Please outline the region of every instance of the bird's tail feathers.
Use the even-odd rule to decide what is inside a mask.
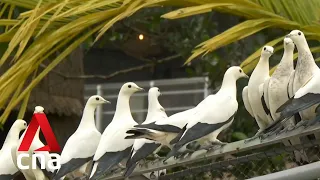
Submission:
[[[291,104],[293,100],[293,97],[288,100],[283,104],[276,110],[276,113],[280,113],[281,112],[287,108],[287,106]]]
[[[134,163],[129,166],[127,166],[124,174],[124,178],[126,178],[130,176],[134,170],[137,164],[138,163]]]
[[[147,129],[143,129],[137,128],[136,129],[132,129],[127,131],[126,133],[131,135],[126,136],[125,139],[138,139],[143,138],[151,140],[155,140],[155,132],[151,130]]]
[[[170,158],[170,157],[175,156],[180,148],[176,148],[175,145],[167,155],[163,161],[164,162]]]
[[[176,143],[180,140],[186,129],[187,125],[188,124],[186,124],[175,138],[170,141],[170,145],[172,145]]]
[[[280,120],[286,118],[290,117],[297,113],[310,107],[320,102],[320,100],[319,95],[309,94],[307,94],[297,99],[291,98],[286,102],[278,108],[276,112],[279,113],[279,112],[281,113],[281,117]]]

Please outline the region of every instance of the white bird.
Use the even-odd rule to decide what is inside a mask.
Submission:
[[[98,95],[94,95],[89,98],[85,106],[81,120],[79,125],[77,129],[70,137],[67,141],[61,154],[61,168],[59,169],[53,179],[59,179],[69,173],[79,168],[85,175],[85,170],[88,163],[92,160],[95,153],[97,149],[101,137],[101,133],[97,130],[95,122],[95,109],[100,105],[106,103],[111,103],[102,97]]]
[[[137,125],[136,121],[133,118],[130,109],[129,101],[132,94],[143,89],[138,86],[132,82],[128,82],[123,85],[120,90],[118,97],[115,114],[111,122],[104,131],[93,159],[94,164],[91,172],[90,179],[96,179],[104,173],[108,171],[123,160],[128,157],[132,148],[134,141],[133,139],[125,139],[126,132],[135,125]]]
[[[312,95],[314,91],[312,88],[303,88],[306,87],[313,86],[312,84],[307,86],[312,79],[317,79],[316,77],[320,70],[319,69],[315,62],[312,54],[309,48],[308,44],[304,35],[300,30],[292,30],[286,37],[291,38],[298,50],[298,58],[293,81],[293,88],[294,98],[292,98],[276,111],[281,112],[281,117],[264,132],[272,131],[280,125],[281,125],[296,113],[299,113],[302,120],[297,126],[304,125],[308,123],[304,121],[309,120],[315,119],[316,115],[316,111],[319,109],[316,105],[317,99],[313,99]],[[314,133],[316,139],[320,139],[320,133]],[[309,90],[310,94],[305,90]],[[307,100],[307,102],[303,102],[303,100]],[[305,89],[300,91],[301,88]],[[317,80],[313,80],[314,83]],[[314,106],[310,106],[311,103]]]
[[[279,107],[289,100],[290,97],[293,97],[293,79],[294,75],[293,56],[294,48],[295,46],[293,42],[290,38],[284,38],[284,52],[281,60],[276,69],[272,75],[269,80],[264,83],[264,94],[268,95],[266,96],[265,100],[269,106],[270,112],[273,119],[276,120],[280,117],[280,113],[276,112]],[[289,141],[284,139],[283,143],[287,146],[301,144],[299,137],[297,138],[291,138]],[[294,150],[295,157],[298,162],[302,160],[307,161],[307,157],[303,151],[299,152]],[[293,127],[295,124],[294,117],[292,117],[283,125],[286,127]]]
[[[21,159],[21,164],[25,166],[29,166],[31,168],[29,169],[19,169],[23,174],[27,180],[35,180],[33,179],[40,180],[45,180],[49,178],[46,176],[52,176],[50,175],[55,171],[48,166],[50,161],[51,161],[51,157],[47,151],[40,151],[36,152],[34,151],[44,146],[39,137],[40,127],[39,127],[36,132],[34,138],[28,151],[27,152],[23,151],[18,151],[17,147],[12,148],[11,153],[11,154],[14,160],[19,154],[25,154],[25,153],[29,154],[29,157],[25,157]],[[45,170],[41,170],[37,165],[36,169],[31,169],[32,167],[32,155],[33,153],[38,154],[43,154],[45,157]],[[34,113],[44,113],[44,108],[40,106],[36,106],[35,109]],[[28,126],[27,129],[22,135],[19,141],[18,145],[20,145],[28,129]],[[15,152],[16,156],[14,154]]]
[[[130,158],[127,162],[126,167],[125,177],[128,177],[132,172],[140,160],[145,158],[152,153],[155,155],[161,148],[161,143],[156,141],[146,139],[142,138],[143,139],[136,139],[134,142],[131,152]],[[148,111],[146,119],[142,124],[146,124],[155,122],[156,121],[162,121],[168,118],[167,113],[166,115],[165,110],[161,105],[158,100],[158,98],[161,94],[159,88],[155,87],[151,87],[149,91],[148,96]]]
[[[169,153],[166,158],[167,159],[176,154],[178,150],[184,146],[188,143],[192,142],[201,138],[202,141],[209,141],[213,144],[223,145],[224,143],[217,139],[217,137],[221,131],[229,127],[232,123],[235,115],[238,109],[237,95],[237,91],[236,82],[239,78],[244,77],[248,78],[248,77],[239,66],[233,66],[228,69],[225,73],[223,80],[222,85],[219,91],[215,95],[210,95],[203,100],[195,109],[189,117],[190,121],[188,123],[174,140],[178,140],[172,149]]]
[[[269,95],[268,96],[268,102],[271,115],[274,120],[278,119],[281,115],[275,111],[283,104],[291,97],[292,97],[292,92],[291,90],[292,86],[294,69],[293,64],[293,56],[294,46],[295,46],[293,42],[290,38],[284,38],[284,52],[281,60],[274,72],[270,78],[269,81],[264,83],[264,93]]]
[[[12,147],[17,147],[19,139],[19,133],[25,129],[26,129],[27,125],[27,123],[23,120],[17,119],[11,127],[8,133],[4,143],[0,151],[0,179],[3,180],[10,180],[14,178],[19,172],[11,155],[11,151]]]
[[[295,72],[293,84],[293,92],[295,93],[313,77],[319,70],[319,69],[315,62],[312,54],[309,48],[308,44],[304,35],[300,30],[293,30],[286,36],[293,40],[297,48],[298,52],[298,58],[296,67]],[[310,120],[315,118],[315,106],[312,107],[301,112],[300,113],[302,120]]]
[[[259,131],[256,135],[260,133],[263,130],[270,124],[273,122],[268,107],[268,103],[265,102],[263,92],[263,83],[269,79],[270,78],[269,73],[269,59],[271,55],[272,55],[274,50],[273,47],[269,46],[264,46],[261,52],[260,60],[251,75],[249,81],[248,86],[246,86],[243,90],[242,94],[244,103],[247,110],[255,119],[256,120],[259,127]]]

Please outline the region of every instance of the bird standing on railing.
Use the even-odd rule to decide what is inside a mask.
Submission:
[[[293,42],[290,38],[286,37],[283,42],[284,52],[281,60],[274,72],[270,78],[264,82],[263,88],[265,96],[265,101],[269,106],[270,112],[273,119],[276,120],[280,117],[280,114],[275,111],[290,98],[294,96],[293,91],[294,70],[293,61],[293,54],[295,46]],[[296,162],[304,161],[308,161],[307,157],[304,151],[294,151]],[[283,143],[287,146],[301,144],[300,138],[296,137],[289,140],[284,140]],[[290,128],[294,127],[295,123],[295,118],[291,117],[283,126],[286,128]]]
[[[17,158],[12,158],[11,152],[12,148],[16,148],[18,146],[19,138],[19,133],[25,129],[27,128],[27,123],[23,120],[17,119],[11,127],[8,133],[4,143],[0,151],[0,179],[3,180],[10,180],[14,178],[19,172],[15,164],[16,161],[13,160]],[[13,155],[16,156],[15,152]]]
[[[196,140],[204,142],[209,142],[212,144],[224,145],[225,143],[217,139],[217,137],[221,131],[229,127],[232,123],[235,115],[238,109],[238,104],[236,96],[237,92],[236,81],[243,77],[249,78],[243,71],[240,67],[234,66],[228,69],[225,73],[223,80],[222,85],[220,89],[216,94],[210,95],[197,105],[192,113],[187,117],[190,121],[184,126],[182,130],[176,138],[172,140],[172,143],[175,143],[172,149],[169,153],[166,158],[167,159],[176,154],[180,148],[184,147],[187,144]]]
[[[161,149],[161,143],[159,142],[142,138],[140,139],[136,139],[134,142],[130,157],[126,165],[126,171],[124,176],[127,177],[132,173],[137,164],[140,160],[145,158],[149,155],[153,153],[156,157],[156,153]],[[161,105],[158,100],[158,98],[161,94],[159,88],[155,87],[151,87],[149,91],[148,96],[148,111],[146,119],[142,124],[146,124],[155,122],[156,121],[162,121],[167,119],[168,117],[166,113],[165,114],[165,110]]]
[[[284,122],[290,119],[294,115],[298,113],[300,114],[302,121],[297,124],[297,126],[304,125],[310,125],[315,122],[306,122],[306,120],[313,120],[316,116],[316,112],[320,109],[314,105],[319,104],[320,100],[319,89],[319,74],[320,70],[316,64],[313,57],[303,33],[299,30],[293,30],[286,37],[292,39],[296,46],[298,50],[298,59],[297,64],[294,75],[292,90],[294,94],[294,98],[293,96],[276,111],[281,114],[280,115],[276,122],[271,125],[265,131],[265,133],[274,131],[277,127],[281,126]],[[316,133],[316,138],[319,139],[319,137]]]
[[[121,88],[118,97],[115,114],[111,122],[104,131],[93,159],[94,164],[91,172],[90,179],[96,179],[108,172],[115,166],[125,159],[128,158],[133,145],[134,141],[133,139],[125,139],[126,132],[135,125],[137,125],[136,121],[133,118],[131,113],[130,108],[129,102],[130,98],[135,92],[143,90],[143,88],[141,88],[134,83],[130,82],[124,84]]]
[[[43,147],[44,145],[39,136],[40,131],[40,127],[38,127],[35,134],[29,149],[28,151],[18,151],[18,149],[24,138],[27,131],[28,131],[29,125],[20,138],[18,143],[17,146],[12,148],[11,150],[11,154],[13,159],[16,164],[17,160],[13,158],[16,158],[21,154],[29,154],[29,157],[25,157],[21,159],[21,164],[29,166],[29,169],[19,169],[27,180],[46,180],[50,178],[47,175],[51,176],[54,172],[55,171],[48,166],[50,161],[51,161],[51,156],[50,156],[48,151],[41,151],[35,152],[35,149],[36,150]],[[32,169],[32,156],[34,153],[38,153],[44,155],[45,157],[45,169],[42,169],[37,165],[35,169]],[[41,106],[36,106],[34,112],[34,114],[39,113],[44,113],[44,108]]]
[[[98,95],[94,95],[89,98],[85,106],[81,120],[79,125],[77,129],[70,137],[67,141],[61,154],[61,168],[57,172],[54,177],[54,179],[59,179],[69,173],[79,168],[81,172],[85,174],[85,170],[88,164],[92,159],[100,141],[101,133],[97,130],[95,122],[95,115],[94,113],[97,106],[106,103],[111,103],[102,97]]]
[[[252,117],[254,117],[259,127],[259,131],[257,133],[254,138],[258,136],[267,126],[273,122],[270,112],[268,103],[266,102],[264,97],[268,95],[263,93],[263,83],[270,78],[269,73],[269,57],[273,54],[274,48],[270,46],[264,46],[261,52],[260,60],[251,75],[249,81],[248,85],[243,90],[242,95],[244,104],[246,109]]]

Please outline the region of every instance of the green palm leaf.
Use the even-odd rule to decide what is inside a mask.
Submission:
[[[319,31],[320,30],[319,17],[320,2],[316,0],[307,1],[299,0],[256,0],[246,1],[228,0],[226,1],[214,0],[209,2],[211,3],[204,2],[200,5],[184,8],[165,14],[162,17],[170,19],[174,19],[211,11],[213,8],[218,11],[233,14],[247,18],[248,20],[239,24],[212,38],[198,45],[193,52],[193,54],[187,59],[185,63],[188,63],[201,54],[206,54],[226,45],[244,38],[267,28],[279,28],[289,30],[296,29],[300,29],[305,32],[309,39],[313,39],[320,40]],[[256,64],[256,60],[259,54],[256,52],[244,60],[241,66],[245,67],[245,72],[249,72],[252,71]],[[277,39],[276,41],[281,41],[281,39]]]

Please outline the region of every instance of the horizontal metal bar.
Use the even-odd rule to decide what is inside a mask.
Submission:
[[[258,138],[248,142],[244,143],[245,140],[243,140],[227,144],[221,148],[212,150],[207,152],[205,150],[195,151],[192,155],[185,158],[176,160],[168,159],[166,163],[164,163],[161,161],[154,161],[150,163],[146,164],[142,166],[137,166],[137,167],[132,174],[133,176],[136,175],[160,170],[174,167],[193,163],[198,162],[204,160],[212,159],[220,156],[242,152],[254,149],[268,146],[273,144],[280,143],[285,140],[287,140],[293,137],[297,137],[304,136],[315,133],[320,131],[320,126],[314,126],[304,129],[303,127],[274,136],[270,136],[263,140],[258,139]],[[122,172],[110,175],[106,179],[112,180],[119,179],[123,179]]]
[[[312,163],[306,165],[293,168],[270,174],[252,178],[248,180],[267,180],[265,179],[272,180],[295,180],[312,179],[316,179],[320,177],[320,161]]]
[[[206,79],[204,78],[206,77],[195,77],[191,78],[181,78],[169,79],[153,80],[155,86],[175,85],[190,84],[199,83],[203,82],[204,83]],[[100,84],[103,89],[118,89],[125,83],[123,82],[119,83],[108,83]],[[150,81],[136,81],[135,83],[140,86],[143,87],[150,87]],[[95,90],[97,85],[95,84],[89,84],[85,85],[85,90]]]
[[[224,171],[227,166],[230,170],[232,169],[240,164],[250,162],[264,159],[265,158],[275,157],[276,156],[286,154],[292,152],[296,150],[301,150],[313,147],[320,144],[320,140],[311,140],[306,143],[304,143],[302,147],[302,145],[296,145],[281,147],[273,148],[269,150],[265,151],[257,152],[241,156],[238,156],[234,158],[225,160],[223,161],[219,161],[199,166],[191,167],[189,167],[185,170],[183,170],[164,175],[159,177],[159,180],[176,179],[185,176],[189,174],[193,174],[203,172],[214,170],[217,170]],[[230,167],[230,165],[232,166],[234,167]],[[270,178],[265,178],[268,179]]]
[[[185,106],[183,107],[176,107],[166,108],[165,111],[181,111],[193,108],[195,106]],[[131,113],[144,113],[148,111],[147,109],[143,109],[139,110],[131,110]],[[103,114],[105,114],[110,115],[115,113],[115,111],[104,111]]]
[[[168,91],[164,91],[160,93],[163,95],[178,95],[189,94],[193,94],[204,93],[204,90],[202,89],[196,89],[192,90],[182,90]],[[143,97],[143,96],[147,97],[148,95],[148,93],[136,93],[131,96],[133,97]],[[114,95],[105,95],[104,97],[108,99],[114,99],[118,97],[118,94]],[[85,100],[86,100],[90,97],[92,96],[84,96]]]

